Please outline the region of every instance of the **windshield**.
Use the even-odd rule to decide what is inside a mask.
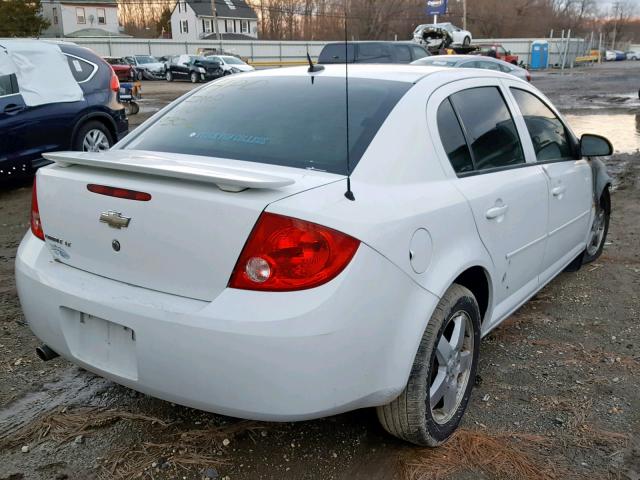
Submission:
[[[341,174],[347,174],[345,78],[327,77],[285,76],[271,77],[228,78],[214,82],[190,96],[168,112],[139,136],[128,143],[125,148],[216,157],[326,171]],[[412,84],[407,82],[388,81],[353,78],[349,80],[349,117],[350,159],[352,168],[357,164],[389,113]]]
[[[225,57],[222,57],[227,64],[236,65],[243,65],[246,63],[241,60],[235,57],[227,56],[223,56]]]
[[[138,63],[143,64],[158,63],[157,59],[151,56],[136,56],[136,61],[137,59]]]

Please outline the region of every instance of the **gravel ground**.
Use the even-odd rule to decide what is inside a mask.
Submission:
[[[30,186],[17,184],[0,191],[0,480],[113,478],[186,479],[372,479],[581,478],[640,479],[640,278],[640,154],[633,148],[639,137],[634,120],[611,127],[609,117],[633,119],[639,111],[637,74],[640,64],[626,62],[579,70],[571,74],[547,73],[534,75],[534,81],[566,114],[577,131],[607,129],[618,153],[608,161],[616,179],[610,235],[602,258],[577,273],[563,273],[482,342],[479,376],[460,434],[444,447],[434,450],[411,447],[384,434],[370,409],[313,421],[281,424],[246,422],[185,408],[133,392],[81,370],[60,358],[43,364],[33,353],[38,343],[24,323],[15,289],[13,267],[17,246],[28,226]],[[132,118],[132,127],[192,86],[186,83],[145,82],[141,115]]]

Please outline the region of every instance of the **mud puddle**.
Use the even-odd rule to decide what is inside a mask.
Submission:
[[[8,436],[22,426],[29,423],[41,414],[52,411],[57,408],[74,404],[89,405],[99,405],[99,394],[113,384],[109,381],[91,374],[76,367],[69,367],[62,372],[58,380],[44,384],[40,390],[32,392],[22,397],[17,399],[0,410],[0,439]]]
[[[595,114],[581,114],[569,113],[564,115],[574,132],[579,136],[585,133],[591,133],[604,136],[610,140],[616,153],[634,153],[640,150],[640,113],[618,113],[606,112]]]

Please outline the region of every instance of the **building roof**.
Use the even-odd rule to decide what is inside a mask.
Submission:
[[[111,32],[103,29],[97,28],[85,28],[65,35],[65,37],[79,38],[80,37],[131,37],[131,35],[124,34]]]
[[[253,9],[243,0],[215,0],[216,10],[217,16],[224,18],[244,18],[257,19],[257,16]],[[204,0],[186,0],[187,2],[198,16],[213,16],[213,9],[210,1]]]
[[[245,34],[237,33],[221,33],[222,40],[256,40],[256,38]],[[209,40],[218,40],[215,32],[204,37],[204,39]]]
[[[105,4],[115,6],[117,7],[117,0],[60,0],[60,3],[65,4]]]

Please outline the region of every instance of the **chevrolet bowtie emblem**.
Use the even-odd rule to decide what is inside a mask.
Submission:
[[[120,212],[112,211],[102,212],[99,219],[100,223],[106,223],[109,227],[118,229],[127,228],[132,218],[123,216]]]

